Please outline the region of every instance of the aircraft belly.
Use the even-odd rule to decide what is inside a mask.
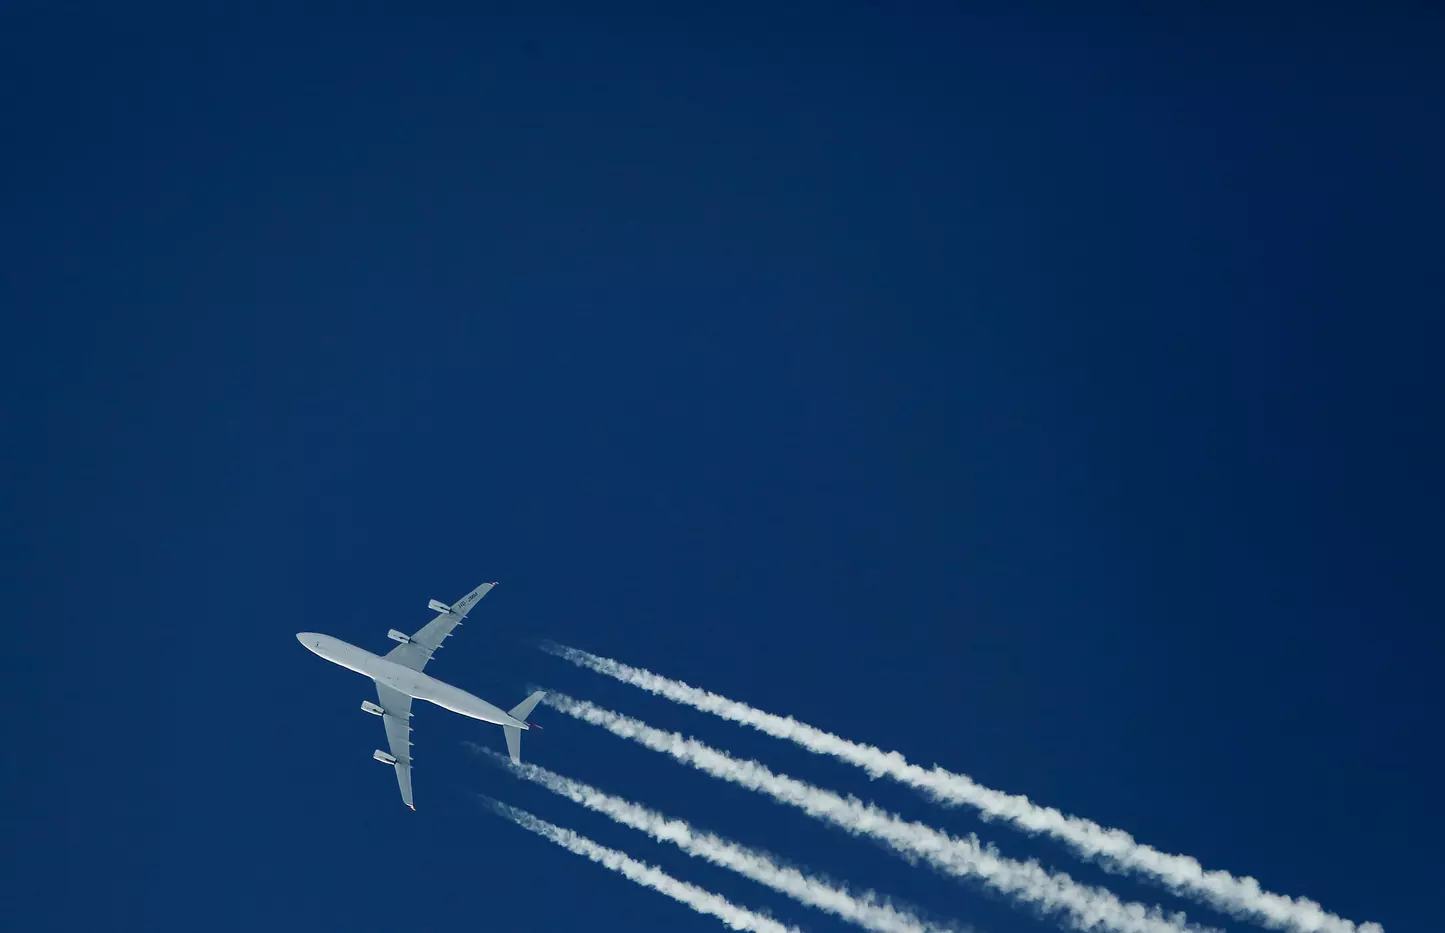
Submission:
[[[374,677],[373,669],[376,663],[384,660],[370,652],[340,640],[327,636],[322,636],[320,643],[315,650],[323,657],[351,671]]]
[[[517,724],[506,712],[465,691],[427,675],[379,658],[370,673],[375,680],[414,698],[423,700],[465,716],[496,724],[509,725]]]
[[[433,681],[432,685],[424,685],[431,688],[418,693],[416,697],[468,717],[498,724],[510,724],[512,720],[504,711],[464,691],[438,681]]]

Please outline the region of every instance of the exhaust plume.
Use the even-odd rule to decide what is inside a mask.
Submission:
[[[855,893],[792,867],[780,865],[771,855],[730,842],[713,834],[697,830],[684,820],[672,819],[640,805],[529,763],[515,764],[492,750],[473,745],[475,750],[523,778],[660,841],[672,843],[690,855],[728,869],[810,906],[834,915],[876,933],[959,933],[959,928],[934,925],[871,891]]]
[[[815,753],[829,755],[864,769],[873,777],[886,776],[919,790],[941,804],[975,806],[985,819],[1005,819],[1028,833],[1045,834],[1066,843],[1078,854],[1116,872],[1134,872],[1151,877],[1175,893],[1195,898],[1229,915],[1293,933],[1384,933],[1380,923],[1351,921],[1327,911],[1316,901],[1267,892],[1254,877],[1237,877],[1224,870],[1205,870],[1194,857],[1166,853],[1135,840],[1129,833],[1033,803],[1028,797],[983,787],[968,776],[936,766],[926,768],[911,763],[899,753],[851,741],[788,717],[778,716],[676,680],[571,647],[545,642],[540,648],[577,665],[677,702],[757,729],[769,735],[795,743]]]
[[[766,916],[735,905],[721,896],[677,879],[655,867],[636,860],[625,854],[602,846],[579,834],[547,822],[527,812],[492,799],[482,797],[495,812],[522,827],[566,849],[623,875],[641,886],[655,890],[688,906],[700,913],[716,917],[730,928],[755,933],[801,933],[796,927],[786,926]]]
[[[879,840],[912,862],[921,859],[944,873],[979,880],[992,889],[1027,904],[1044,914],[1061,914],[1068,925],[1082,931],[1107,930],[1124,933],[1205,933],[1209,929],[1188,923],[1183,913],[1166,915],[1158,908],[1120,901],[1112,892],[1076,882],[1066,874],[1049,872],[1033,861],[1022,862],[1001,856],[992,846],[982,846],[974,835],[961,839],[920,823],[907,821],[874,805],[840,795],[772,771],[756,761],[739,760],[698,741],[651,727],[644,723],[550,690],[543,702],[564,713],[607,730],[719,778],[762,793],[854,834]]]

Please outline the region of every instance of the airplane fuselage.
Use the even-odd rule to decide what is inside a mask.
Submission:
[[[366,676],[377,682],[414,698],[422,700],[471,718],[500,725],[528,729],[528,724],[512,717],[505,711],[463,690],[331,636],[303,631],[296,637],[307,649],[329,661]]]

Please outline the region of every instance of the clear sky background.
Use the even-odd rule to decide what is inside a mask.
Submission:
[[[718,931],[711,921],[496,819],[474,800],[490,793],[814,932],[846,927],[477,763],[465,740],[503,749],[501,730],[418,705],[415,814],[401,805],[391,771],[369,760],[383,730],[357,708],[371,685],[305,652],[293,633],[320,630],[373,650],[486,579],[502,581],[427,670],[505,707],[535,682],[589,698],[836,788],[1231,930],[1255,928],[1074,860],[1062,847],[927,804],[908,790],[574,669],[532,647],[547,637],[652,668],[1061,807],[1395,933],[1439,928],[1442,598],[1445,446],[1443,18],[1424,4],[1356,4],[1353,12],[1065,13],[1040,7],[817,4],[568,9],[553,3],[292,6],[16,4],[0,13],[0,361],[4,378],[5,840],[7,930]],[[542,708],[528,758],[988,933],[1055,929],[1011,905]]]

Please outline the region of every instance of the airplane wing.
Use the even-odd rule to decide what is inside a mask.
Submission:
[[[444,640],[483,596],[484,597],[496,583],[485,583],[473,590],[416,632],[408,641],[391,650],[385,658],[421,672]]]
[[[411,785],[410,724],[412,698],[406,694],[377,682],[378,701],[384,711],[383,720],[391,755],[396,759],[394,765],[401,795],[405,804],[415,810]]]

